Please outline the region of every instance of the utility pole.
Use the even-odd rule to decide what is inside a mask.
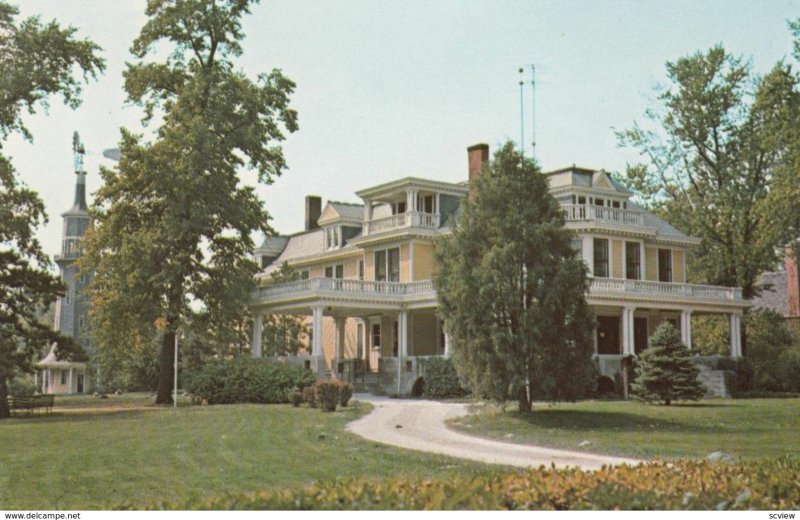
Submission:
[[[535,119],[535,65],[531,63],[532,79],[531,77],[532,97],[532,106],[531,110],[532,114],[532,157],[535,161],[536,156],[535,151],[536,148]]]
[[[523,90],[524,85],[523,78],[523,68],[519,67],[519,74],[520,76],[519,80],[520,102],[520,130],[521,134],[520,143],[520,153],[524,158],[525,152],[524,127],[524,113]]]

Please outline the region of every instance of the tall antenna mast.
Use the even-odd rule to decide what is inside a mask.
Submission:
[[[524,158],[525,151],[524,128],[524,112],[523,93],[523,89],[524,83],[522,78],[523,72],[523,68],[520,67],[519,70],[520,77],[519,81],[520,97],[520,132],[521,130],[520,149],[521,154]]]
[[[531,81],[532,91],[532,110],[531,108],[532,116],[532,158],[535,159],[536,138],[535,130],[536,132],[535,121],[535,65],[531,64],[532,77]]]

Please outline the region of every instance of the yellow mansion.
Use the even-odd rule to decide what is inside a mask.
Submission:
[[[254,252],[263,269],[251,305],[254,315],[253,356],[262,356],[262,327],[266,314],[289,314],[307,318],[309,333],[307,352],[286,358],[290,362],[303,364],[321,375],[330,374],[352,380],[366,376],[388,393],[408,394],[423,370],[421,360],[428,356],[447,356],[450,347],[447,333],[437,315],[437,295],[431,279],[434,272],[434,239],[449,234],[462,199],[468,195],[470,182],[489,158],[489,146],[480,144],[468,148],[468,178],[462,184],[410,177],[357,191],[361,204],[328,202],[323,209],[320,197],[306,196],[304,231],[293,235],[270,237]],[[687,284],[687,251],[700,241],[684,234],[631,202],[632,194],[604,172],[571,167],[547,173],[552,195],[562,204],[567,227],[576,232],[574,246],[588,266],[591,282],[587,299],[597,316],[596,353],[602,375],[612,376],[620,370],[622,356],[641,352],[659,322],[670,320],[680,329],[684,343],[691,345],[691,316],[705,314],[724,314],[730,318],[730,356],[740,357],[740,317],[747,304],[738,288]],[[299,280],[275,283],[270,276],[285,263],[301,276]]]

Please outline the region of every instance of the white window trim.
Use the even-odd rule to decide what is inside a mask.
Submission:
[[[623,279],[627,279],[627,251],[626,242],[637,242],[639,245],[640,257],[639,276],[639,280],[645,280],[645,270],[646,258],[644,242],[643,240],[630,240],[624,237],[623,241],[622,256],[622,269]]]
[[[393,246],[384,248],[376,249],[372,250],[373,258],[373,277],[374,281],[378,281],[377,276],[377,265],[376,256],[378,252],[382,251],[386,251],[385,257],[386,277],[387,279],[382,281],[389,281],[389,258],[388,251],[392,249],[398,249],[398,282],[402,281],[401,278],[401,259],[402,245],[398,244]]]

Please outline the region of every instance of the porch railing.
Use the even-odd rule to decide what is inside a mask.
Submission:
[[[601,221],[640,226],[644,224],[644,216],[642,212],[637,210],[607,207],[588,204],[561,204],[565,221]]]
[[[590,293],[625,293],[648,294],[683,296],[695,298],[719,300],[742,300],[741,288],[735,287],[729,287],[653,281],[639,280],[598,278],[591,278]]]
[[[364,223],[365,235],[370,235],[392,230],[412,227],[421,228],[435,229],[439,227],[440,217],[439,213],[409,212],[389,216],[368,221]]]

